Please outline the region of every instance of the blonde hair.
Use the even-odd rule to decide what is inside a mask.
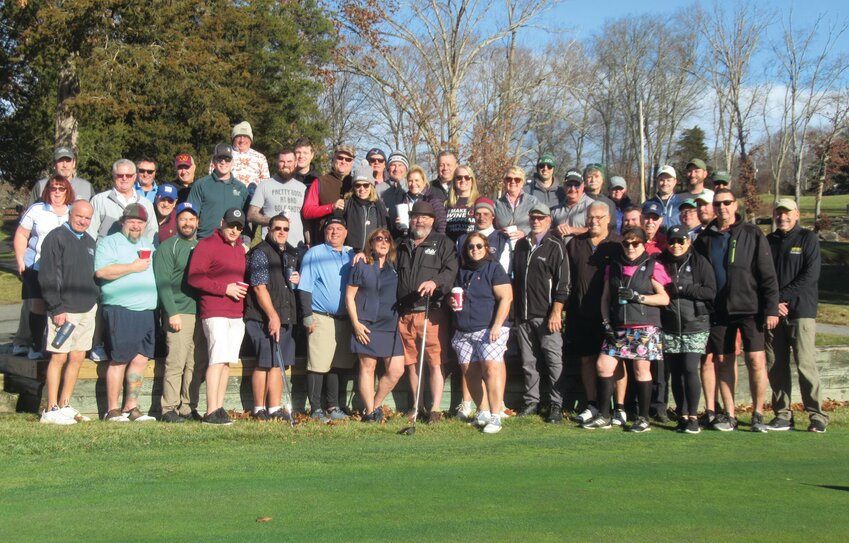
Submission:
[[[473,207],[474,203],[480,196],[477,183],[476,176],[472,168],[466,164],[458,166],[454,171],[454,177],[456,177],[458,170],[462,169],[466,171],[471,178],[472,185],[470,191],[467,201],[467,207]],[[455,182],[452,181],[447,200],[447,207],[455,207],[459,197],[455,189]]]
[[[367,200],[373,203],[378,202],[378,197],[375,188],[374,184],[369,184],[369,194]],[[343,198],[347,200],[352,198],[354,194],[354,189],[352,183],[352,190],[345,194]]]
[[[526,181],[526,173],[520,166],[514,165],[508,168],[504,175],[504,177],[509,175],[519,177],[521,178],[523,182]]]

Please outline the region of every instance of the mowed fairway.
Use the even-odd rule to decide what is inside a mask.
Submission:
[[[703,432],[699,435],[680,435],[657,425],[650,434],[578,430],[570,424],[552,428],[538,420],[510,419],[499,435],[484,435],[454,420],[432,427],[421,424],[413,437],[395,435],[405,423],[398,418],[381,427],[352,422],[329,428],[308,424],[292,429],[280,424],[240,422],[229,428],[201,426],[197,424],[120,426],[97,422],[62,428],[37,424],[32,414],[0,418],[0,534],[3,542],[18,541],[520,541],[845,541],[849,527],[849,409],[833,413],[828,434],[816,435],[801,431],[769,434]]]

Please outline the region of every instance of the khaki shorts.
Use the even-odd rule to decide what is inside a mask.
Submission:
[[[69,337],[59,349],[52,346],[53,341],[57,335],[58,328],[52,324],[52,322],[48,317],[47,330],[47,338],[46,351],[54,353],[85,352],[91,349],[95,325],[95,317],[98,307],[96,303],[87,313],[67,313],[67,320],[74,324],[75,328]]]
[[[239,361],[239,353],[245,331],[245,322],[241,319],[234,319],[223,317],[211,317],[202,320],[202,327],[207,341],[209,365],[228,363],[235,363]]]
[[[349,369],[354,367],[357,357],[350,349],[350,343],[353,332],[350,321],[347,317],[343,319],[336,319],[325,315],[313,314],[314,322],[316,326],[315,331],[308,335],[308,351],[307,370],[316,373],[326,373],[333,369]]]

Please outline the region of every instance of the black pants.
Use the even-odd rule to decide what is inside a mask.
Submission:
[[[686,416],[697,416],[701,392],[700,367],[701,353],[677,353],[664,355],[671,372],[672,391],[676,404],[676,412],[679,417]]]

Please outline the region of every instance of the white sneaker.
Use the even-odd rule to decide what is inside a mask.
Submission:
[[[471,423],[475,426],[481,428],[485,427],[489,423],[492,416],[491,412],[487,411],[479,411],[477,415]]]
[[[483,433],[494,434],[500,432],[502,428],[501,420],[498,415],[492,415],[486,425],[483,428]]]
[[[155,417],[144,414],[136,407],[122,414],[131,422],[147,422],[156,421]]]
[[[89,357],[92,361],[97,362],[109,360],[105,352],[104,344],[99,344],[94,346],[93,346],[89,353]]]
[[[15,344],[12,348],[12,354],[15,356],[22,356],[27,354],[30,348],[26,345],[20,344]]]
[[[63,425],[70,425],[78,423],[73,417],[68,417],[55,405],[51,410],[44,410],[40,419],[40,423]]]
[[[598,411],[593,405],[588,405],[587,408],[575,417],[575,421],[581,424],[587,423],[598,415]]]
[[[40,360],[44,357],[43,356],[42,352],[37,352],[35,351],[31,348],[29,348],[27,354],[27,358],[30,360]]]
[[[125,423],[129,422],[128,416],[119,409],[114,409],[109,411],[104,415],[103,420],[109,422],[114,422]]]
[[[456,409],[455,413],[455,417],[463,421],[467,421],[472,417],[474,413],[471,400],[468,402],[461,402]]]
[[[69,405],[67,405],[59,410],[67,417],[73,419],[77,422],[90,422],[91,418],[87,416],[83,415],[77,410]]]
[[[625,426],[628,421],[626,411],[618,409],[614,413],[611,422],[614,426]]]

